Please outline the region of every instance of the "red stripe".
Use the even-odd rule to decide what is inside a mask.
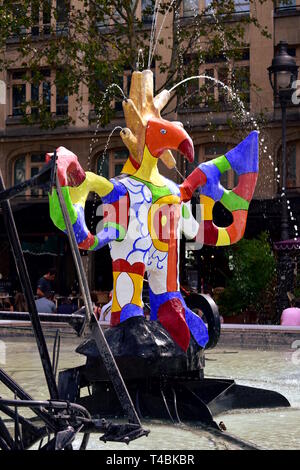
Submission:
[[[236,188],[233,189],[233,192],[244,199],[248,201],[250,201],[252,198],[254,192],[257,179],[258,175],[258,173],[247,173],[239,176],[238,184]]]
[[[207,178],[204,172],[198,168],[196,168],[185,180],[180,187],[181,191],[182,199],[183,200],[185,201],[190,199],[195,190],[196,189],[200,186],[202,186],[206,184]]]
[[[120,323],[120,319],[121,311],[117,311],[119,312],[111,312],[111,315],[110,326],[116,326]]]
[[[140,168],[140,163],[139,163],[130,155],[129,154],[129,159],[134,168],[137,170]]]
[[[170,237],[168,249],[168,253],[167,276],[167,291],[170,292],[177,291],[177,238],[176,234],[177,222],[178,219],[174,220],[174,212],[170,212]]]
[[[214,225],[212,221],[204,221],[204,244],[212,245],[215,246],[217,242],[218,238],[218,230],[216,226]]]
[[[144,277],[145,267],[144,263],[140,262],[135,263],[132,265],[127,261],[123,259],[120,259],[113,261],[112,265],[113,267],[113,271],[116,272],[125,272],[138,274]]]
[[[89,232],[87,238],[81,242],[78,246],[81,249],[88,250],[95,242],[95,236],[93,235]]]
[[[233,218],[233,222],[230,226],[226,228],[228,234],[230,238],[231,244],[235,243],[240,240],[243,236],[245,230],[247,219],[247,217],[248,211],[244,210],[238,210],[232,212]]]

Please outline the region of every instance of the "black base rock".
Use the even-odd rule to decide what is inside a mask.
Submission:
[[[183,376],[189,372],[198,372],[201,377],[203,375],[204,361],[204,351],[198,345],[192,336],[190,342],[189,347],[186,353],[175,343],[169,334],[158,321],[148,321],[143,317],[133,317],[120,324],[105,331],[105,336],[124,379],[130,379],[150,377],[173,376]],[[87,339],[77,347],[76,352],[87,357],[85,375],[89,377],[89,380],[96,381],[108,380],[108,376],[104,365],[98,351],[96,344],[93,339]]]

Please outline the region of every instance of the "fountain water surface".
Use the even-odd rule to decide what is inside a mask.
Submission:
[[[291,403],[292,407],[269,410],[247,410],[231,412],[218,416],[218,421],[224,421],[228,432],[266,449],[300,449],[299,431],[300,427],[300,377],[299,366],[293,358],[294,350],[261,350],[235,349],[225,350],[218,347],[206,354],[207,359],[206,368],[208,377],[233,377],[240,384],[272,389],[284,394]],[[88,449],[121,450],[170,450],[235,449],[239,446],[212,435],[206,430],[194,424],[172,425],[169,421],[145,421],[144,425],[151,430],[149,436],[133,441],[130,445],[109,443],[105,444],[101,443],[98,435],[91,436]],[[38,353],[33,339],[1,338],[6,344],[6,371],[14,377],[26,391],[34,397],[40,399],[48,399],[47,385],[41,380],[43,376]],[[66,339],[62,341],[59,370],[84,364],[84,356],[74,355],[74,349],[78,345],[79,339]],[[0,387],[0,395],[7,396],[7,389]],[[51,351],[53,341],[48,339],[48,345]]]

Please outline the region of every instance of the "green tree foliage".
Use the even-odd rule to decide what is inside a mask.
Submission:
[[[58,86],[66,94],[76,96],[78,109],[82,109],[82,84],[87,86],[90,101],[95,107],[97,114],[101,108],[101,122],[104,126],[111,118],[113,114],[109,104],[113,95],[121,99],[120,93],[114,87],[105,92],[111,83],[121,83],[124,71],[148,68],[149,47],[152,28],[152,17],[158,4],[164,22],[168,14],[172,20],[170,25],[167,20],[162,27],[167,29],[165,49],[170,51],[167,62],[158,53],[158,45],[164,41],[161,36],[153,41],[156,47],[150,55],[150,64],[155,61],[165,78],[161,88],[169,88],[179,80],[193,73],[198,73],[200,64],[216,60],[226,61],[240,58],[241,52],[247,45],[244,40],[245,26],[250,23],[254,24],[262,35],[269,36],[264,25],[260,25],[254,14],[236,14],[234,0],[213,0],[207,8],[200,12],[195,11],[192,17],[182,18],[180,12],[182,8],[183,0],[174,0],[158,2],[152,0],[142,3],[144,7],[141,18],[138,14],[139,0],[81,0],[75,4],[69,1],[34,0],[19,2],[5,1],[0,3],[0,71],[20,66],[27,70],[24,78],[32,83],[33,77],[38,81],[40,68],[47,66],[57,72],[53,85]],[[24,120],[30,125],[37,117],[44,128],[66,123],[63,119],[59,121],[52,121],[50,112],[44,103],[34,103],[40,110],[34,117],[25,112],[32,103],[27,103],[24,107]],[[143,59],[138,60],[139,49],[143,51]],[[174,108],[179,104],[174,96]],[[13,60],[11,54],[12,49],[15,53]],[[187,92],[183,88],[182,95]],[[253,3],[257,0],[249,0]],[[266,0],[258,0],[262,3]]]
[[[270,290],[274,281],[276,262],[269,242],[267,233],[265,231],[256,239],[249,240],[243,239],[234,246],[228,249],[226,254],[232,275],[227,281],[224,292],[221,295],[219,301],[220,310],[223,315],[232,315],[251,310],[257,311],[258,313],[263,312],[266,305],[266,299],[270,297]]]

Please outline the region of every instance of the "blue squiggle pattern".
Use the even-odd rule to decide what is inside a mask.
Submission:
[[[132,203],[131,210],[133,210],[135,218],[139,225],[139,232],[141,235],[135,240],[133,244],[133,248],[128,254],[125,261],[129,261],[130,257],[138,252],[142,253],[143,257],[143,262],[146,264],[149,251],[153,244],[151,238],[149,234],[148,225],[148,216],[147,218],[148,210],[145,214],[142,209],[146,207],[144,203],[151,203],[152,199],[152,194],[148,194],[148,188],[142,183],[136,182],[138,181],[128,180],[129,186],[128,191],[136,196],[140,194],[141,200],[136,202]]]
[[[152,264],[156,262],[157,264],[156,265],[157,269],[162,270],[164,266],[165,265],[161,264],[167,258],[168,254],[169,253],[165,253],[162,258],[159,257],[160,253],[162,256],[162,253],[157,250],[155,250],[151,255],[149,258],[148,262],[148,266],[152,266]],[[157,259],[157,262],[156,261]]]

